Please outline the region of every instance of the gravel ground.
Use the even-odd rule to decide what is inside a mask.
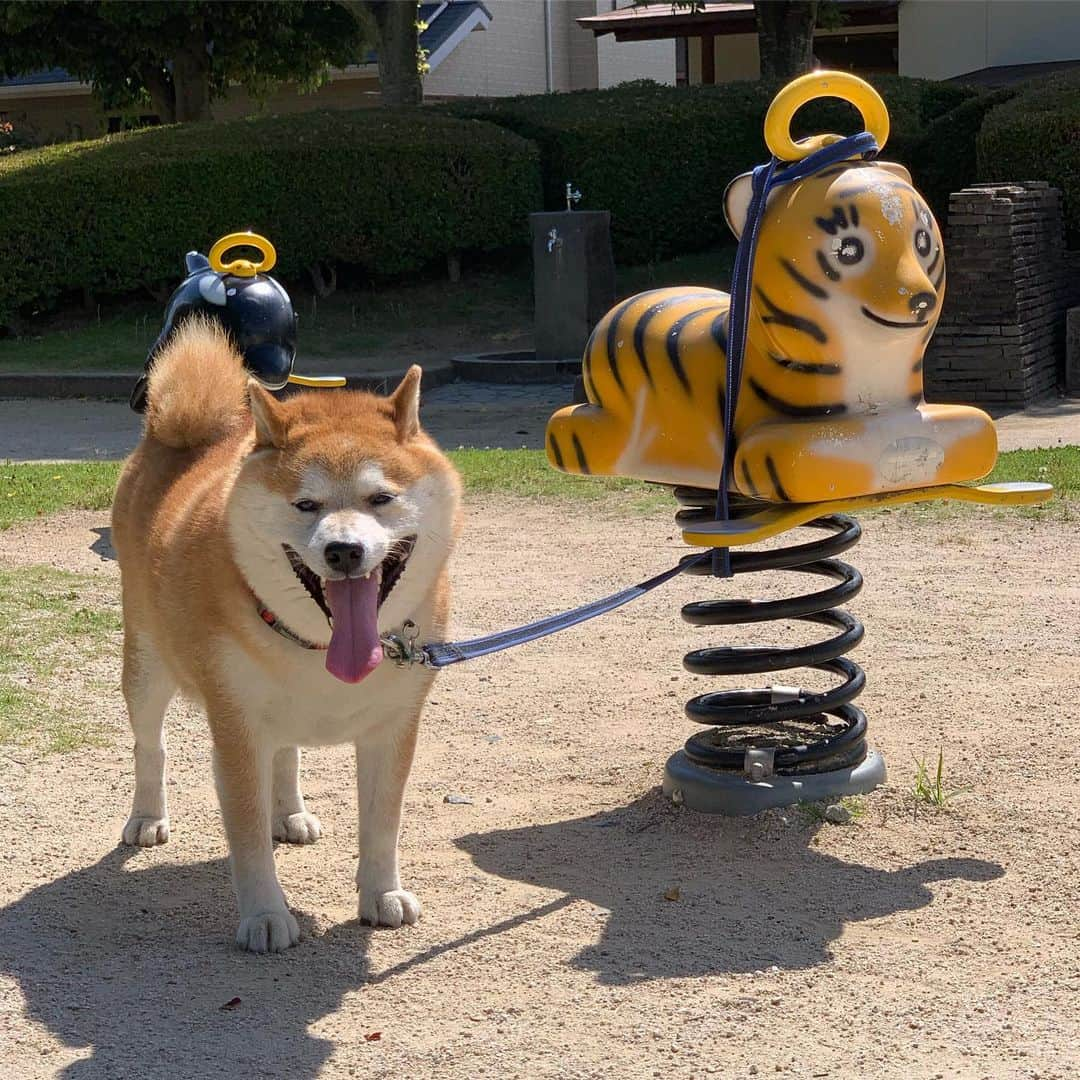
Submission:
[[[351,757],[340,747],[306,753],[303,786],[326,834],[314,848],[278,847],[279,872],[306,938],[285,956],[255,957],[233,949],[234,913],[202,719],[184,704],[170,714],[172,840],[164,848],[134,852],[116,847],[133,782],[120,692],[91,694],[81,683],[77,656],[63,677],[106,731],[107,745],[45,758],[0,747],[0,1059],[9,1078],[394,1077],[613,1077],[1057,1078],[1080,1073],[1077,742],[1080,737],[1080,540],[1074,523],[978,510],[944,518],[904,511],[867,518],[865,541],[849,556],[868,581],[852,608],[868,625],[858,656],[870,680],[862,701],[891,776],[852,826],[810,824],[797,809],[738,820],[710,819],[670,805],[657,791],[664,760],[690,732],[681,703],[708,683],[682,670],[681,653],[702,642],[773,640],[783,629],[694,630],[676,617],[687,599],[734,592],[724,583],[682,578],[619,613],[519,650],[443,672],[432,696],[406,801],[402,875],[426,904],[423,922],[404,931],[374,932],[354,922],[355,802]],[[455,632],[462,637],[536,617],[669,565],[681,546],[667,515],[627,515],[617,504],[555,505],[492,498],[473,501],[455,565]],[[44,563],[97,574],[100,586],[117,587],[101,514],[73,514],[0,533],[0,567]],[[934,759],[943,746],[948,784],[966,789],[941,813],[913,800],[914,758]],[[770,574],[740,581],[739,592],[775,596],[784,584]]]

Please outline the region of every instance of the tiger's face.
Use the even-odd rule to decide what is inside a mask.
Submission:
[[[755,263],[752,334],[768,353],[785,363],[843,374],[850,400],[897,401],[914,397],[920,389],[921,356],[939,317],[944,291],[945,268],[940,231],[926,203],[912,185],[908,170],[891,163],[846,162],[803,180],[776,188],[770,197],[761,225]],[[748,174],[734,180],[725,197],[725,207],[732,229],[739,235],[749,202],[750,179]]]

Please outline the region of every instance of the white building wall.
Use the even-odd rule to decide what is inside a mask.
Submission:
[[[433,96],[503,96],[545,92],[547,88],[545,48],[545,17],[543,0],[484,0],[493,20],[486,30],[472,32],[435,71],[424,78],[424,93]]]
[[[1080,4],[1071,0],[902,0],[899,9],[899,73],[903,75],[944,79],[989,67],[1080,59]]]
[[[676,76],[675,39],[634,42],[616,42],[613,35],[606,35],[597,39],[598,87],[604,88],[639,79],[649,79],[662,84],[674,85]]]
[[[484,0],[493,20],[486,30],[472,32],[437,69],[424,78],[424,93],[429,96],[504,96],[545,92],[549,88],[545,50],[545,3],[541,0]],[[610,11],[614,6],[610,0],[550,0],[552,67],[552,90],[559,91],[604,87],[635,79],[649,79],[673,85],[675,78],[675,44],[673,40],[617,43],[611,34],[598,39],[575,23],[577,18]],[[620,0],[621,7],[631,0]]]

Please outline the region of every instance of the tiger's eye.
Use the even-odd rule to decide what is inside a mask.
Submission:
[[[929,234],[926,230],[920,229],[915,233],[915,246],[917,251],[921,256],[925,256],[929,255],[931,248],[931,239]]]
[[[861,261],[864,256],[864,245],[858,237],[851,236],[843,238],[836,253],[838,261],[845,265],[854,265]]]

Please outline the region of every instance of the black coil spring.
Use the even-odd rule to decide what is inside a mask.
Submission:
[[[865,630],[860,621],[838,606],[857,596],[864,582],[857,569],[833,557],[855,546],[862,534],[857,521],[837,513],[812,520],[805,527],[828,531],[828,536],[805,543],[759,551],[731,552],[731,568],[734,575],[771,570],[820,575],[838,583],[817,592],[775,600],[710,600],[687,603],[682,609],[682,618],[692,625],[724,625],[790,620],[819,624],[838,631],[835,636],[804,646],[747,646],[698,648],[685,655],[684,667],[693,674],[738,675],[801,668],[815,669],[841,678],[839,685],[822,692],[770,688],[726,690],[701,694],[687,702],[686,713],[692,721],[712,726],[710,731],[695,734],[685,744],[686,755],[699,765],[727,771],[743,771],[748,747],[774,746],[773,771],[788,775],[831,771],[859,764],[866,756],[866,716],[852,702],[864,688],[865,673],[845,655],[861,641]],[[716,492],[678,487],[674,493],[681,507],[676,519],[682,529],[715,518]],[[714,574],[708,560],[687,568],[687,573],[701,576]],[[700,559],[696,553],[683,558],[683,564]]]

